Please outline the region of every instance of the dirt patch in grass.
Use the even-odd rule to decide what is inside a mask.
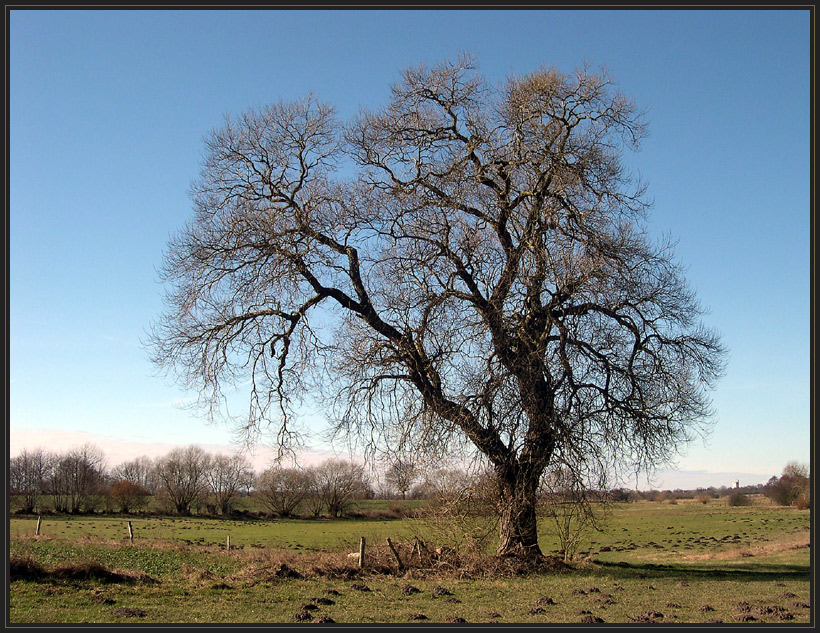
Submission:
[[[126,607],[121,607],[111,611],[111,614],[117,617],[144,617],[148,614],[144,610]]]
[[[590,614],[591,615],[585,615],[580,619],[580,623],[590,624],[601,623],[606,622],[601,618]]]
[[[680,559],[686,561],[709,560],[727,560],[750,557],[770,555],[795,549],[810,547],[810,533],[803,533],[783,535],[776,540],[770,541],[757,545],[732,545],[713,551],[693,553],[683,553],[679,554]]]
[[[653,610],[651,610],[642,613],[631,618],[628,621],[638,623],[655,622],[664,618],[664,614]]]

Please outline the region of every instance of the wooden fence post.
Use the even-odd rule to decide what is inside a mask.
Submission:
[[[38,516],[35,535],[38,536],[40,535],[41,521],[41,515],[38,515]]]
[[[229,551],[230,551],[231,547],[231,538],[229,534],[227,537],[226,546],[226,550]]]
[[[127,521],[127,525],[129,538],[131,544],[133,544],[133,530],[131,521]]]
[[[360,540],[359,555],[358,564],[359,568],[364,568],[365,552],[365,537],[361,537]]]
[[[390,538],[389,537],[386,539],[389,547],[397,562],[398,570],[401,571],[405,568],[398,552]]]

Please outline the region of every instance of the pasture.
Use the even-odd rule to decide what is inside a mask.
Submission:
[[[560,565],[519,574],[480,551],[457,559],[442,557],[414,564],[414,539],[421,538],[431,549],[437,545],[460,545],[424,519],[223,519],[190,517],[44,516],[39,537],[33,536],[37,517],[10,517],[10,623],[284,623],[333,621],[340,623],[466,622],[523,623],[640,622],[811,623],[810,511],[762,504],[733,508],[713,499],[709,504],[645,502],[615,504],[599,530],[586,535],[580,556],[568,569]],[[548,520],[542,518],[540,542],[545,554],[557,550],[558,541]],[[368,545],[365,569],[359,569],[349,553],[357,550],[360,536]],[[388,537],[395,543],[406,567],[401,570],[385,544]],[[126,520],[133,522],[134,542],[128,540]]]

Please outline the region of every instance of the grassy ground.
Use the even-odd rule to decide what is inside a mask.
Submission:
[[[128,544],[124,519],[117,517],[44,517],[41,537],[33,537],[35,518],[11,518],[10,623],[98,622],[107,623],[265,623],[332,620],[339,623],[410,622],[580,623],[584,621],[690,623],[699,622],[810,623],[810,512],[770,506],[728,507],[716,503],[620,503],[598,531],[588,536],[584,559],[569,569],[544,571],[516,577],[477,559],[449,565],[447,560],[399,572],[384,543],[387,536],[397,543],[405,562],[412,563],[410,549],[413,537],[430,527],[417,520],[241,521],[207,519],[133,518],[135,544]],[[346,554],[354,550],[360,536],[368,538],[369,567],[361,572]],[[547,521],[542,521],[541,547],[547,552],[558,545]],[[224,545],[229,534],[233,548],[226,553]]]

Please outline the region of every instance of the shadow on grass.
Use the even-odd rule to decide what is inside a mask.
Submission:
[[[612,562],[593,560],[594,564],[600,567],[600,572],[623,578],[630,577],[652,577],[656,578],[685,576],[689,578],[697,578],[705,580],[774,581],[810,581],[811,577],[809,565],[788,565],[784,564],[774,565],[759,564],[739,565],[730,567],[708,567],[678,564],[659,564],[649,563],[639,564],[623,562]]]
[[[13,556],[9,563],[9,581],[22,580],[37,582],[96,581],[102,583],[134,584],[141,583],[155,583],[159,581],[145,574],[122,573],[110,570],[100,563],[93,561],[83,561],[53,568],[47,568],[31,558],[24,556]]]

